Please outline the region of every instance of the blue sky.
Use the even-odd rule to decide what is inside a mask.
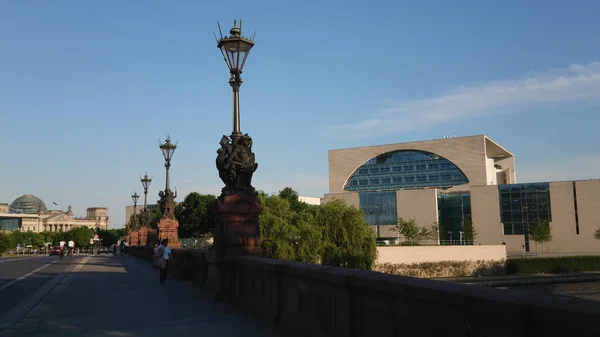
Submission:
[[[327,192],[327,153],[328,149],[441,138],[445,135],[486,134],[516,155],[518,181],[599,178],[600,174],[599,124],[600,118],[600,46],[598,42],[600,2],[589,0],[571,2],[554,0],[459,1],[290,1],[154,1],[0,0],[0,140],[4,147],[0,172],[0,201],[9,202],[20,194],[31,193],[43,199],[50,208],[54,200],[64,209],[71,203],[77,216],[85,215],[86,206],[108,206],[114,227],[124,224],[124,206],[131,203],[130,193],[142,190],[138,177],[146,172],[154,177],[148,199],[155,202],[159,190],[164,188],[164,165],[157,143],[168,135],[180,144],[173,157],[172,180],[181,198],[191,191],[218,194],[222,185],[213,162],[221,135],[231,133],[231,92],[227,82],[229,74],[213,38],[217,19],[227,31],[235,18],[243,18],[246,34],[257,30],[256,44],[246,63],[241,91],[241,128],[252,136],[259,168],[254,179],[254,186],[272,193],[290,185],[303,195],[320,196]]]

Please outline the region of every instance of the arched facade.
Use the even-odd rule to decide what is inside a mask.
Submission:
[[[368,160],[353,173],[346,182],[343,190],[360,192],[367,191],[377,191],[418,188],[435,188],[444,189],[469,183],[468,178],[458,166],[442,156],[429,152],[417,150],[396,150],[378,155]]]

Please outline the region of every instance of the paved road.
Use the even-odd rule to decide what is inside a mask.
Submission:
[[[534,285],[521,286],[509,287],[509,289],[524,290],[547,293],[554,295],[561,296],[576,297],[596,301],[600,301],[600,282],[586,282],[584,283],[564,283],[556,284]]]
[[[127,256],[110,256],[88,256],[76,258],[68,265],[57,262],[46,268],[63,268],[62,272],[47,277],[45,283],[27,299],[15,305],[0,321],[0,337],[9,336],[35,337],[72,336],[96,337],[113,336],[133,337],[214,335],[218,336],[298,336],[272,326],[271,320],[250,316],[247,311],[224,304],[214,303],[196,284],[168,279],[166,287],[159,287],[158,273],[149,263]]]
[[[63,271],[67,266],[67,261],[58,261],[58,257],[38,256],[36,257],[14,258],[6,258],[0,259],[0,320],[4,317],[6,313],[34,293],[44,284],[50,279]]]

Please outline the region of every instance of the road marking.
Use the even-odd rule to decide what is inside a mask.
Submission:
[[[49,256],[35,256],[33,257],[28,257],[18,258],[0,259],[0,263],[9,262],[24,260],[36,258],[40,258],[47,257]]]
[[[9,287],[14,284],[22,280],[47,267],[59,261],[60,260],[56,260],[52,262],[36,269],[24,275],[20,276],[20,277],[5,284],[1,286],[0,287],[0,291],[4,290],[5,288]]]
[[[38,305],[48,294],[57,290],[64,291],[72,279],[71,273],[80,271],[90,258],[89,256],[84,258],[76,264],[69,265],[65,272],[59,273],[41,287],[34,293],[10,311],[0,319],[0,337],[9,336],[14,336],[13,328],[27,315],[31,312],[35,310]],[[24,328],[27,330],[35,329],[37,325],[36,320],[31,320],[25,323],[26,326],[20,328]],[[20,329],[17,325],[16,330]]]

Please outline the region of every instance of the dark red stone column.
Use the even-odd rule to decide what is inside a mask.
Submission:
[[[166,238],[168,241],[168,246],[171,248],[180,248],[180,244],[178,240],[178,231],[177,231],[179,224],[177,220],[172,218],[166,217],[162,217],[158,224],[159,236],[159,242]]]
[[[263,250],[260,238],[259,216],[263,209],[259,197],[242,194],[235,194],[233,195],[223,195],[217,199],[217,224],[215,232],[215,239],[214,245],[220,256],[263,255]]]

